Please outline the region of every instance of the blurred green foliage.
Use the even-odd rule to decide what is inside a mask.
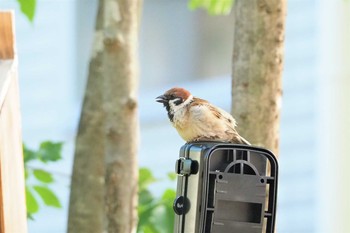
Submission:
[[[44,205],[59,208],[61,208],[61,204],[58,198],[54,192],[51,188],[51,185],[55,182],[52,174],[44,169],[32,167],[32,163],[42,163],[47,164],[47,163],[59,161],[62,157],[61,158],[62,146],[63,144],[59,142],[58,143],[47,141],[42,142],[37,150],[32,150],[23,145],[24,159],[25,177],[26,185],[25,189],[26,193],[26,198],[27,214],[28,218],[33,219],[33,214],[37,213],[40,209],[39,200],[40,199]]]
[[[199,8],[203,8],[207,10],[210,15],[226,15],[230,13],[233,5],[234,4],[234,0],[189,0],[188,5],[188,6],[190,10],[194,10]],[[20,6],[21,12],[27,17],[29,21],[33,22],[35,14],[37,0],[17,0]]]
[[[51,188],[55,181],[53,174],[46,170],[33,167],[33,163],[37,164],[41,162],[45,164],[58,161],[63,158],[61,157],[63,143],[58,142],[58,143],[47,141],[41,143],[37,150],[32,150],[23,144],[25,173],[26,187],[25,186],[26,195],[27,215],[29,219],[33,219],[33,215],[37,213],[40,209],[40,204],[57,208],[61,208],[61,204],[55,193]],[[172,233],[174,225],[174,213],[172,205],[176,194],[174,189],[166,189],[160,197],[155,197],[150,190],[150,185],[160,181],[161,180],[155,178],[150,170],[146,168],[139,168],[139,198],[138,215],[139,219],[137,233]],[[167,179],[174,181],[176,178],[176,173],[168,173]]]
[[[176,192],[172,189],[166,189],[160,197],[156,197],[151,193],[149,189],[150,185],[158,181],[159,180],[155,178],[150,170],[146,168],[140,168],[139,173],[139,201],[138,212],[139,220],[137,233],[172,233],[174,226],[174,218],[173,203],[175,198]],[[168,179],[172,180],[176,180],[176,176],[173,172],[168,174]]]
[[[203,8],[207,10],[210,15],[226,15],[230,13],[233,5],[234,4],[234,0],[189,0],[188,5],[188,6],[190,10],[194,10],[199,8]]]

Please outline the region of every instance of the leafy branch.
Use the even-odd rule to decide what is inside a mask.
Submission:
[[[23,144],[25,170],[27,215],[29,219],[33,219],[33,215],[37,213],[40,209],[39,200],[41,200],[44,205],[57,208],[61,208],[61,203],[51,187],[55,182],[53,174],[46,170],[32,166],[32,162],[45,164],[49,163],[56,162],[62,159],[61,153],[63,144],[47,141],[41,143],[37,150],[32,150]],[[139,168],[139,200],[138,213],[139,219],[137,233],[172,233],[174,225],[174,212],[172,206],[176,194],[174,189],[166,189],[161,197],[155,197],[149,190],[150,186],[160,180],[155,178],[150,170],[146,168]],[[174,181],[177,176],[173,173],[169,173],[167,179]]]
[[[46,164],[51,162],[55,162],[61,159],[62,143],[57,143],[46,141],[41,143],[38,150],[32,150],[23,145],[24,158],[25,176],[26,185],[25,189],[26,193],[26,198],[27,214],[28,218],[33,219],[33,214],[37,213],[40,208],[38,200],[40,198],[44,204],[44,205],[59,208],[61,208],[61,204],[57,196],[52,190],[50,186],[55,181],[53,175],[49,172],[43,169],[34,168],[29,165],[34,161]],[[33,178],[33,182],[30,182],[29,178]]]

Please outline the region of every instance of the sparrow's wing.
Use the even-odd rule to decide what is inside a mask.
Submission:
[[[207,101],[199,98],[194,97],[194,101],[191,104],[193,111],[192,113],[196,114],[200,118],[210,117],[214,117],[214,119],[217,119],[224,122],[230,128],[234,129],[236,126],[236,122],[232,116],[228,113],[222,109],[213,105]]]
[[[236,132],[236,127],[237,125],[235,120],[232,116],[232,115],[223,110],[219,108],[218,108],[221,112],[222,115],[227,119],[226,124],[227,122],[227,127],[230,128],[230,133],[233,134],[233,138],[232,136],[233,141],[231,142],[242,144],[251,145],[246,139],[239,135],[237,131]]]
[[[215,128],[225,131],[225,133],[229,134],[231,138],[233,143],[245,144],[250,145],[248,141],[239,135],[235,128],[236,126],[236,122],[232,115],[228,113],[224,110],[220,108],[213,105],[207,101],[199,98],[194,98],[194,100],[191,104],[192,110],[193,108],[192,114],[194,114],[198,120],[204,123],[211,119],[210,122],[216,121],[217,123]]]

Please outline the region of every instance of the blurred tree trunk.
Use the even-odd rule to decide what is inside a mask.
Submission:
[[[90,63],[88,80],[76,143],[75,155],[71,187],[68,227],[68,233],[100,233],[104,232],[113,233],[127,233],[136,232],[137,218],[137,183],[138,173],[136,156],[138,141],[137,98],[137,77],[138,73],[137,52],[138,29],[140,8],[140,0],[99,0],[99,4],[93,49]]]
[[[234,8],[235,19],[234,30],[233,62],[232,83],[232,108],[233,114],[238,123],[239,131],[243,137],[247,139],[253,144],[263,146],[271,150],[276,155],[278,155],[279,143],[279,130],[280,112],[282,92],[282,81],[284,38],[285,26],[286,4],[286,0],[236,0]]]

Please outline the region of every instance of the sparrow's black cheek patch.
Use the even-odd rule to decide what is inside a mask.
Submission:
[[[173,122],[174,114],[170,111],[168,111],[168,116],[170,121]]]
[[[169,103],[164,103],[164,106],[166,109],[168,113],[170,111],[170,107]]]
[[[177,98],[176,100],[175,98],[174,104],[177,106],[181,104],[182,102],[183,104],[183,102],[182,98]]]
[[[172,123],[174,115],[170,108],[170,107],[169,103],[164,103],[164,108],[165,106],[168,116],[168,117]]]

